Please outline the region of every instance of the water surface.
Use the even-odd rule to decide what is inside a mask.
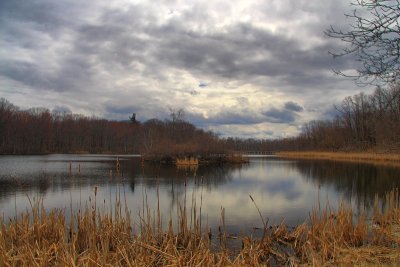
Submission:
[[[93,155],[67,155],[58,154],[41,156],[0,156],[0,211],[4,218],[12,217],[29,208],[29,199],[43,197],[45,208],[77,209],[96,199],[99,208],[108,209],[118,196],[127,204],[133,215],[137,216],[145,201],[150,208],[155,210],[159,206],[164,220],[176,218],[177,206],[186,204],[188,208],[195,204],[201,211],[202,221],[210,226],[215,231],[221,224],[221,210],[224,209],[226,229],[232,234],[253,233],[253,228],[263,226],[257,210],[249,195],[253,197],[263,216],[271,223],[279,223],[283,218],[290,227],[306,221],[310,212],[319,202],[321,206],[329,205],[336,208],[340,201],[346,201],[357,213],[371,208],[376,194],[381,198],[387,190],[400,186],[400,169],[392,167],[384,167],[358,163],[346,163],[327,161],[297,160],[285,160],[272,157],[251,157],[248,165],[200,166],[195,169],[178,169],[174,166],[145,163],[137,156]],[[116,169],[117,157],[121,165],[119,174]],[[96,197],[93,188],[97,188]]]

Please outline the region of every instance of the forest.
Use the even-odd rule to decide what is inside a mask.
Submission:
[[[378,86],[372,94],[368,95],[361,93],[344,99],[341,104],[335,107],[338,112],[337,116],[330,120],[316,121],[312,121],[304,125],[302,133],[297,137],[290,139],[282,140],[281,149],[285,149],[285,145],[289,150],[312,150],[335,151],[364,151],[371,150],[385,152],[396,152],[400,151],[400,83],[393,83],[386,88],[383,88]]]
[[[331,119],[311,121],[304,125],[300,134],[294,137],[271,140],[265,139],[261,140],[251,139],[230,138],[226,139],[224,143],[231,149],[237,151],[268,151],[272,152],[283,151],[307,151],[311,150],[316,151],[365,151],[400,152],[400,83],[393,83],[386,88],[377,86],[372,94],[368,95],[362,92],[356,95],[346,97],[339,105],[334,107],[337,111],[337,116]]]
[[[0,154],[33,154],[56,153],[125,153],[156,154],[168,153],[172,154],[185,153],[218,153],[222,148],[222,142],[214,133],[204,131],[185,121],[181,118],[171,114],[172,119],[163,121],[156,119],[152,119],[141,123],[133,119],[125,121],[112,121],[104,119],[68,113],[52,112],[44,108],[33,108],[26,110],[22,110],[2,97],[0,101]]]
[[[203,130],[184,120],[182,110],[170,112],[171,118],[163,121],[158,119],[151,119],[141,123],[133,119],[125,121],[110,121],[105,119],[68,113],[52,112],[44,108],[33,108],[26,110],[22,110],[5,99],[0,99],[0,154],[83,153],[133,153],[162,155],[167,154],[190,154],[225,153],[229,151],[274,151],[291,150],[356,151],[377,150],[391,152],[400,150],[400,84],[396,83],[386,88],[377,87],[371,95],[363,93],[347,97],[336,108],[338,114],[335,118],[328,120],[312,121],[303,126],[301,134],[295,137],[274,140],[262,139],[221,138],[215,133]]]

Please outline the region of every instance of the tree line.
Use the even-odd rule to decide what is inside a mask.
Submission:
[[[34,108],[26,110],[21,110],[4,98],[0,99],[0,154],[84,153],[136,153],[161,156],[166,155],[219,154],[237,151],[266,151],[301,150],[344,151],[362,151],[370,149],[388,151],[400,151],[400,84],[396,83],[386,88],[377,87],[373,93],[369,95],[362,93],[346,98],[336,108],[338,114],[334,119],[312,121],[304,125],[301,134],[295,137],[273,140],[261,139],[221,138],[215,133],[197,128],[192,124],[184,120],[183,110],[171,111],[171,118],[163,121],[158,119],[151,119],[141,123],[135,120],[134,115],[130,121],[110,121],[105,119],[68,113],[52,112],[43,108]]]
[[[346,97],[336,108],[338,115],[333,119],[312,121],[303,126],[302,133],[297,137],[278,140],[274,142],[273,146],[278,150],[313,150],[336,151],[354,151],[377,150],[389,152],[400,151],[400,84],[396,83],[384,88],[378,86],[373,93],[369,95],[362,93],[350,97]]]
[[[100,118],[62,112],[52,112],[44,108],[34,108],[23,110],[1,97],[0,102],[0,154],[33,154],[56,153],[132,153],[149,154],[210,153],[220,153],[223,149],[223,143],[216,134],[199,129],[183,119],[182,111],[171,111],[171,120],[163,120],[153,119],[140,123],[134,119],[125,121],[112,121]]]
[[[317,120],[311,121],[303,125],[301,133],[297,136],[288,138],[282,138],[273,140],[263,139],[253,139],[227,138],[224,143],[231,149],[235,151],[267,151],[271,152],[284,151],[302,151],[309,150],[332,151],[362,151],[371,150],[387,152],[396,152],[400,151],[400,83],[393,83],[386,88],[377,87],[373,93],[369,95],[362,93],[352,96],[348,96],[342,101],[340,105],[335,106],[337,113],[336,118],[325,120]]]

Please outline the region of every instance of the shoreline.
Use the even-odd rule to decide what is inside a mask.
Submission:
[[[278,158],[296,159],[305,159],[326,160],[348,162],[353,162],[366,163],[380,165],[388,165],[398,167],[400,167],[400,154],[392,153],[363,152],[335,152],[313,151],[283,151],[275,153]]]

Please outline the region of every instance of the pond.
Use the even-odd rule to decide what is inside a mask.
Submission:
[[[164,222],[171,218],[176,219],[178,206],[186,205],[190,209],[194,204],[200,212],[203,224],[208,224],[214,232],[221,224],[221,210],[225,211],[225,225],[227,232],[234,235],[247,234],[257,234],[255,228],[263,226],[256,205],[265,219],[269,218],[269,224],[279,224],[283,219],[288,226],[293,226],[306,221],[312,208],[329,206],[335,208],[341,200],[351,205],[356,213],[373,208],[375,194],[381,199],[385,192],[400,186],[400,169],[396,168],[357,163],[346,163],[330,161],[295,160],[284,160],[272,156],[260,157],[249,157],[249,163],[242,165],[201,166],[197,168],[179,169],[174,166],[168,166],[143,162],[139,156],[93,155],[73,155],[55,154],[36,156],[0,156],[0,212],[4,220],[30,208],[29,200],[42,198],[46,209],[57,208],[78,210],[95,199],[99,209],[109,209],[118,198],[127,205],[133,216],[137,216],[144,205],[155,211],[159,205]],[[116,170],[117,158],[120,164],[120,172]],[[251,201],[250,194],[256,203]]]

